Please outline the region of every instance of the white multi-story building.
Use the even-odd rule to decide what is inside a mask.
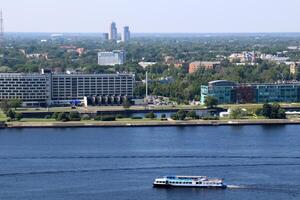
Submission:
[[[119,50],[115,50],[117,51],[107,52],[99,52],[98,55],[98,64],[101,65],[112,66],[116,65],[120,65],[124,64],[125,60],[125,51]]]
[[[118,37],[118,34],[116,24],[115,22],[112,22],[110,26],[109,39],[109,40],[116,41],[117,41]]]
[[[125,26],[122,34],[122,42],[124,42],[125,43],[130,41],[130,33],[129,26]]]
[[[134,78],[134,74],[52,74],[52,100],[66,100],[83,99],[86,95],[86,97],[97,96],[116,96],[131,97],[133,96]]]
[[[25,105],[32,106],[51,104],[57,104],[61,101],[77,100],[81,100],[85,97],[112,98],[133,98],[133,93],[135,78],[134,74],[50,74],[30,74],[8,73],[0,73],[0,100],[7,99],[21,99]]]

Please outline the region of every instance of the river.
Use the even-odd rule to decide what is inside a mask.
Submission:
[[[9,200],[114,200],[176,200],[187,199],[192,200],[205,199],[224,200],[273,199],[300,199],[300,126],[254,126],[178,127],[113,128],[35,129],[0,129],[0,199]],[[162,175],[205,175],[211,177],[224,178],[226,183],[232,187],[225,190],[196,189],[186,188],[161,189],[151,188],[154,178]]]

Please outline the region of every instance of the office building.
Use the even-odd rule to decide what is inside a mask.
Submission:
[[[130,33],[129,26],[125,26],[123,30],[122,37],[122,42],[126,43],[130,41]]]
[[[133,96],[134,76],[131,74],[52,74],[52,100],[63,100],[82,99],[86,96],[126,96],[131,97]]]
[[[118,37],[118,34],[116,24],[115,22],[112,22],[110,26],[109,39],[109,40],[113,41],[117,41]]]
[[[279,102],[288,102],[286,103],[300,102],[300,82],[282,83],[273,83],[251,84],[237,84],[233,82],[229,81],[221,80],[209,82],[207,86],[203,85],[201,87],[201,103],[204,104],[206,97],[209,96],[215,97],[218,101],[219,104],[248,103],[256,103]]]
[[[221,63],[217,61],[216,62],[206,61],[196,61],[189,64],[189,73],[195,73],[198,69],[202,68],[206,70],[216,69],[221,66],[220,65]]]
[[[44,103],[51,98],[51,93],[49,89],[51,86],[51,78],[43,74],[29,74],[9,73],[0,73],[0,100],[7,99],[21,99],[29,104],[35,104]]]
[[[216,80],[218,81],[213,81],[209,82],[207,86],[203,85],[201,87],[201,103],[204,104],[206,97],[209,96],[215,97],[217,99],[219,104],[229,104],[233,102],[235,102],[235,91],[236,85],[234,82],[222,80]]]
[[[125,51],[119,50],[114,50],[116,51],[108,52],[99,52],[98,55],[98,63],[99,65],[108,66],[120,65],[124,64],[125,60]]]
[[[120,99],[125,98],[133,98],[133,93],[135,78],[134,74],[53,74],[49,73],[39,74],[29,74],[7,73],[0,73],[0,100],[7,99],[21,99],[24,103],[25,106],[56,105],[74,100],[83,100],[85,97],[92,98],[96,97],[101,98],[116,98]]]

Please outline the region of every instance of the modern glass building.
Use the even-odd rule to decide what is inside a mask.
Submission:
[[[256,92],[255,99],[257,103],[278,102],[298,102],[300,94],[299,93],[300,84],[299,83],[295,84],[296,83],[292,84],[265,84],[253,85],[253,89],[254,88]]]
[[[204,104],[206,96],[211,96],[217,98],[219,104],[247,103],[256,103],[279,102],[286,102],[290,103],[295,102],[300,102],[300,82],[284,83],[276,83],[272,84],[268,83],[256,84],[237,84],[233,82],[222,80],[215,81],[209,82],[207,86],[201,86],[201,103]]]
[[[209,96],[215,97],[218,101],[219,104],[229,104],[235,102],[236,96],[235,87],[236,89],[236,83],[230,81],[222,80],[216,80],[218,81],[213,81],[209,82],[207,86],[202,85],[201,88],[201,103],[204,104],[206,97]]]

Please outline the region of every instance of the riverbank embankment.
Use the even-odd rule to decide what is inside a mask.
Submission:
[[[95,121],[83,122],[6,122],[1,128],[59,128],[94,127],[157,127],[155,126],[161,127],[176,126],[180,127],[189,126],[231,126],[254,125],[300,125],[300,120],[292,119],[265,119],[261,120],[204,120],[182,121],[123,121],[102,122]]]

